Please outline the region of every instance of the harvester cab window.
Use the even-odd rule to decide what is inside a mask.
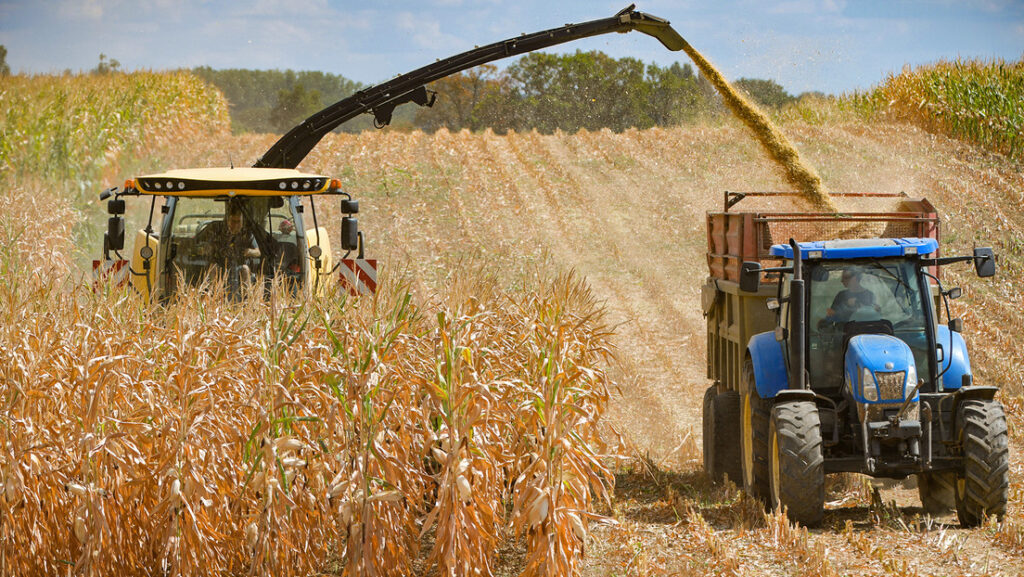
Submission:
[[[823,268],[827,274],[819,271],[813,275],[810,289],[808,325],[810,375],[816,388],[839,390],[842,386],[843,365],[846,343],[851,335],[867,333],[890,334],[906,342],[914,354],[920,378],[928,379],[927,344],[921,287],[913,263],[905,260],[874,259],[853,264],[849,262],[825,262],[815,265]]]
[[[286,274],[295,269],[294,264],[298,262],[296,229],[289,205],[279,197],[259,197],[224,199],[179,197],[177,201],[170,230],[171,266],[167,268],[169,293],[177,286],[199,284],[211,273],[223,275],[230,289],[237,292],[244,284],[254,282],[259,278],[270,278],[279,273]],[[292,274],[301,274],[300,268]]]

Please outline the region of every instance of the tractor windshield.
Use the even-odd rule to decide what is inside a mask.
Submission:
[[[929,381],[928,351],[924,308],[925,302],[914,262],[904,259],[870,259],[854,261],[824,261],[812,266],[810,280],[808,325],[810,378],[815,389],[838,390],[842,387],[844,345],[851,335],[868,333],[893,335],[904,341],[913,351],[919,378]]]
[[[296,229],[289,205],[280,197],[260,197],[225,199],[179,197],[175,204],[169,229],[171,266],[165,268],[167,294],[173,294],[179,286],[199,283],[211,272],[224,279],[232,296],[239,295],[245,284],[272,277],[279,274],[299,276],[300,272],[296,249],[297,243]]]

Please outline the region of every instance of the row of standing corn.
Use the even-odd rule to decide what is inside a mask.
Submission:
[[[1024,157],[1024,61],[1008,62],[1001,60],[982,61],[972,60],[945,61],[912,69],[908,67],[899,74],[892,75],[873,91],[854,95],[848,99],[855,108],[870,114],[878,114],[919,125],[926,129],[969,141],[1017,159]]]
[[[603,463],[598,427],[607,398],[604,364],[610,352],[600,307],[580,280],[567,276],[512,298],[484,282],[449,287],[428,310],[395,286],[375,300],[348,303],[343,296],[285,309],[258,299],[246,305],[223,305],[216,292],[197,291],[164,309],[144,307],[136,297],[115,291],[103,295],[32,281],[0,289],[0,574],[167,575],[232,574],[289,575],[325,571],[351,575],[406,575],[433,565],[444,575],[489,574],[500,543],[519,538],[528,551],[524,575],[576,574],[596,498],[606,498],[613,479]]]

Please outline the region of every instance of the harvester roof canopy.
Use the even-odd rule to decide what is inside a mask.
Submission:
[[[938,248],[938,242],[932,238],[873,238],[871,239],[857,239],[803,242],[798,243],[803,259],[846,259],[892,257],[912,255],[925,255],[935,252]],[[771,246],[770,255],[789,259],[793,259],[793,250],[789,244],[779,244]]]
[[[238,168],[225,167],[221,168],[178,169],[135,178],[135,187],[140,193],[156,195],[196,197],[311,195],[333,191],[338,184],[326,176],[306,173],[293,169],[242,167]]]

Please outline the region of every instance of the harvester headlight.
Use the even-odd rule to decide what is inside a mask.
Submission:
[[[173,182],[171,181],[167,181],[166,186],[169,190],[173,188]]]
[[[287,183],[282,181],[282,182],[279,183],[279,189],[284,190],[287,188]]]
[[[304,189],[308,190],[311,186],[311,182],[309,180],[305,180],[303,184],[303,189]]]
[[[907,378],[904,385],[903,397],[904,401],[913,390],[917,383],[917,374],[915,365],[911,364],[908,368],[907,373]]]
[[[861,373],[861,393],[863,398],[868,401],[878,401],[878,389],[875,382],[874,377],[870,369],[866,368],[862,368]]]
[[[292,181],[291,186],[292,189],[298,189],[299,184],[298,181]]]
[[[185,185],[184,181],[179,181],[177,185],[177,186],[179,190],[183,190],[185,189]]]

